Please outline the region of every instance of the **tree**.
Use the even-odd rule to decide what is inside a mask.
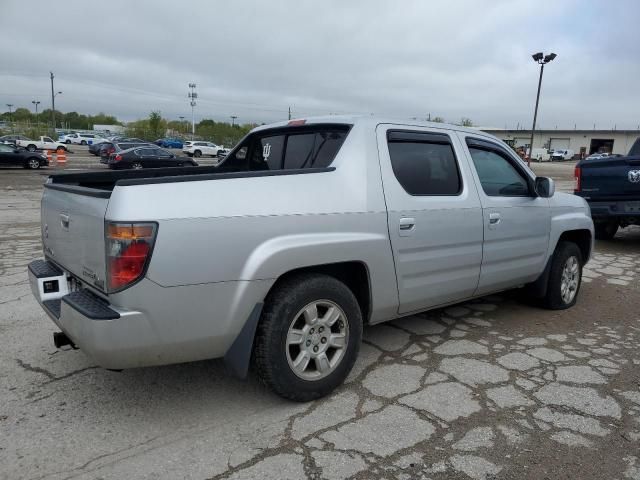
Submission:
[[[473,127],[474,124],[473,123],[471,119],[464,117],[461,120],[460,125],[466,127]]]
[[[445,121],[443,117],[437,116],[430,121],[437,123],[444,123]]]
[[[153,111],[149,114],[148,121],[149,135],[155,139],[159,138],[164,137],[167,127],[167,121],[161,117],[161,111]]]

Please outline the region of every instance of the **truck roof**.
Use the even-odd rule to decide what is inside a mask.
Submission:
[[[304,121],[304,125],[308,125],[328,123],[334,124],[367,125],[373,128],[377,125],[382,124],[394,124],[418,127],[422,127],[443,129],[460,131],[482,136],[500,141],[497,137],[475,128],[465,127],[458,125],[444,123],[421,121],[408,118],[399,118],[370,115],[329,115],[325,116],[319,116],[303,117],[290,120],[262,125],[251,131],[255,132],[274,128],[292,126]]]

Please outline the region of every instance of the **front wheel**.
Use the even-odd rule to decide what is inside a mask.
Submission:
[[[560,242],[557,247],[552,257],[546,294],[543,300],[545,306],[550,309],[555,310],[565,309],[573,306],[576,302],[581,283],[582,271],[583,263],[581,251],[575,243],[569,242]]]
[[[65,142],[64,143],[68,145],[72,143],[71,142],[70,140],[65,140]]]
[[[84,140],[83,139],[80,143],[81,145],[86,146],[87,144],[88,143]]]
[[[195,150],[193,154],[196,158],[198,158],[202,156],[202,152],[199,150]]]
[[[132,169],[142,169],[143,167],[143,165],[139,162],[134,162],[131,166]]]
[[[619,225],[617,221],[608,221],[610,222],[595,223],[595,238],[601,240],[610,240],[614,237],[617,232]]]
[[[39,169],[41,165],[39,160],[35,158],[30,158],[27,162],[27,167],[30,169]]]
[[[300,274],[285,280],[268,296],[256,334],[254,349],[254,360],[260,377],[275,393],[287,399],[304,402],[323,397],[342,384],[351,370],[358,355],[362,334],[362,316],[356,298],[347,286],[333,277],[317,274]]]

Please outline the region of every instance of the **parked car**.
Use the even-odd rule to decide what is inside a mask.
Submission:
[[[208,156],[217,157],[219,152],[225,148],[215,144],[211,142],[197,141],[189,142],[183,146],[183,152],[189,156],[193,156],[197,158],[203,156]]]
[[[122,151],[135,147],[142,146],[149,146],[154,145],[139,139],[134,139],[133,141],[109,142],[103,143],[99,151],[100,157],[100,163],[108,164],[111,156]]]
[[[170,167],[199,166],[195,161],[187,157],[179,157],[168,151],[153,145],[145,145],[127,149],[111,154],[108,163],[110,168],[115,169],[132,169],[155,168]]]
[[[169,148],[182,149],[184,145],[182,141],[182,140],[174,138],[162,138],[164,139],[160,139],[155,142],[158,146],[165,148]]]
[[[89,145],[93,143],[105,141],[105,139],[98,135],[92,134],[77,133],[73,133],[65,136],[65,143],[70,144]]]
[[[66,151],[67,149],[66,145],[60,142],[56,141],[49,137],[45,136],[40,136],[38,140],[24,139],[20,139],[15,141],[17,146],[23,147],[32,152],[39,150],[61,150]]]
[[[572,150],[566,149],[556,149],[551,152],[550,159],[552,161],[561,161],[574,159],[573,158],[575,154],[576,153]]]
[[[547,149],[545,148],[533,148],[533,154],[531,158],[532,161],[541,162],[543,162],[550,161],[551,157],[551,155]],[[527,156],[529,153],[529,149],[527,149]]]
[[[556,193],[552,179],[535,176],[505,143],[481,131],[445,124],[388,122],[374,117],[335,116],[262,126],[252,130],[218,167],[53,175],[45,185],[41,212],[45,258],[29,264],[29,280],[35,297],[62,332],[56,334],[57,345],[75,344],[103,368],[119,369],[223,357],[231,372],[244,377],[252,358],[259,376],[278,394],[296,401],[308,401],[328,394],[348,376],[358,354],[364,326],[525,285],[549,309],[565,309],[576,304],[583,266],[592,254],[593,226],[586,201],[575,195]]]
[[[624,228],[630,225],[640,225],[640,137],[631,148],[627,156],[609,155],[598,158],[588,158],[577,163],[575,167],[575,182],[574,193],[586,199],[590,207],[595,226],[595,235],[597,239],[608,240],[612,239],[620,228]]]
[[[17,140],[28,140],[28,138],[22,135],[10,134],[12,135],[5,135],[1,137],[0,138],[0,143],[7,144],[16,145]]]
[[[24,168],[37,169],[43,166],[48,166],[48,161],[45,155],[35,152],[31,152],[25,149],[13,147],[7,144],[0,144],[0,166],[8,166],[10,165],[23,166]]]

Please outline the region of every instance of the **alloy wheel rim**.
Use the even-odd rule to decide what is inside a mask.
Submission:
[[[297,313],[290,324],[286,339],[286,352],[288,364],[296,376],[304,380],[314,381],[325,377],[335,371],[345,355],[349,339],[349,325],[344,311],[336,304],[329,300],[316,300],[308,304]]]
[[[578,287],[580,274],[579,269],[579,264],[578,259],[574,256],[570,256],[565,262],[562,272],[560,290],[562,300],[566,304],[570,303],[575,297]]]
[[[35,159],[31,159],[29,162],[29,164],[30,168],[35,169],[39,167],[39,161]]]

